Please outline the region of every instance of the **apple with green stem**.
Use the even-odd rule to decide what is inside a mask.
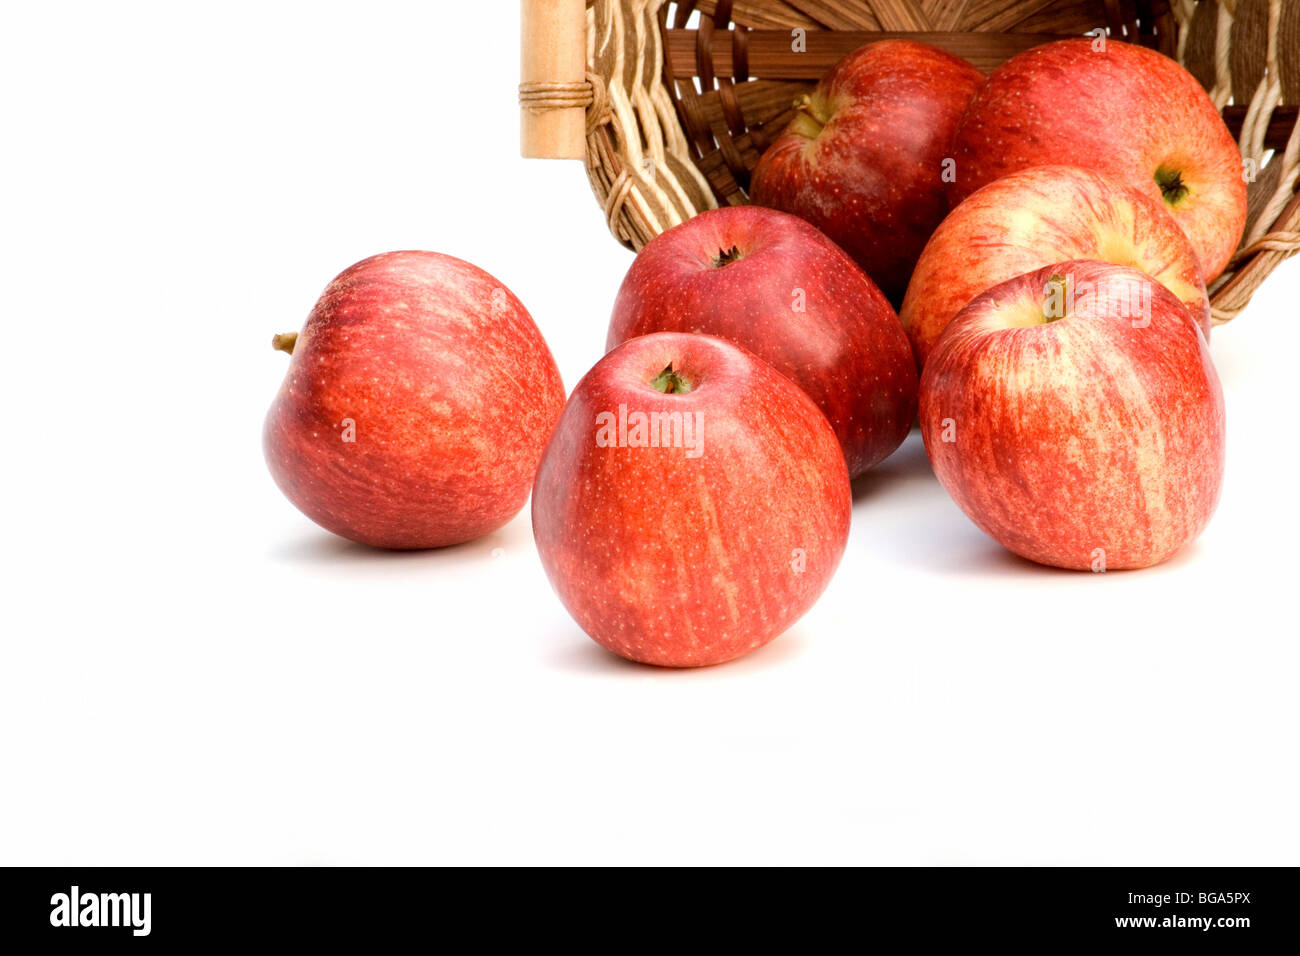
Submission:
[[[949,188],[954,205],[992,181],[1029,166],[1063,163],[1092,167],[1159,201],[1188,235],[1208,283],[1224,270],[1240,243],[1246,219],[1247,197],[1242,157],[1213,102],[1194,77],[1172,59],[1147,48],[1100,37],[1063,40],[1032,48],[999,65],[971,101],[951,146],[957,173]]]
[[[801,389],[762,360],[723,339],[702,334],[656,333],[631,339],[602,358],[574,389],[540,463],[532,498],[533,530],[542,564],[558,596],[583,630],[600,645],[630,660],[663,666],[688,667],[716,664],[742,656],[785,632],[810,608],[828,584],[845,548],[850,521],[851,493],[843,454],[825,417]]]

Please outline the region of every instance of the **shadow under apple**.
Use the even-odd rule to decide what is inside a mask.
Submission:
[[[556,670],[587,676],[610,676],[626,679],[662,678],[679,680],[702,679],[706,676],[740,676],[780,665],[802,652],[804,642],[797,624],[789,630],[763,646],[733,661],[702,667],[675,668],[658,666],[631,661],[614,654],[595,642],[575,625],[564,628],[562,632],[551,637],[554,646],[546,657]]]
[[[479,538],[459,544],[438,548],[414,550],[400,550],[380,548],[358,543],[318,528],[310,529],[297,539],[280,542],[272,551],[273,557],[284,562],[312,566],[336,566],[345,565],[366,566],[378,564],[438,564],[444,562],[489,561],[503,553],[532,547],[525,516],[513,519],[502,527]]]
[[[919,428],[914,427],[902,444],[886,459],[852,481],[852,492],[854,505],[908,488],[937,482],[925,451]]]

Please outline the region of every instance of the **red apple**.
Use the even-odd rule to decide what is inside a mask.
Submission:
[[[891,305],[855,263],[819,231],[801,219],[770,209],[741,205],[706,212],[659,235],[641,250],[624,280],[614,306],[607,344],[610,349],[633,337],[659,331],[702,332],[731,340],[759,356],[799,385],[827,416],[842,446],[851,477],[856,476],[894,451],[906,436],[915,417],[917,377],[906,335]]]
[[[587,634],[612,652],[634,661],[674,667],[709,665],[737,658],[782,634],[809,609],[827,585],[845,549],[852,499],[843,455],[824,416],[798,387],[757,357],[722,339],[705,335],[658,333],[635,338],[607,354],[574,389],[542,459],[533,493],[533,529],[543,566],[562,602]]]
[[[884,40],[863,47],[838,62],[801,103],[797,115],[762,157],[753,174],[750,201],[796,214],[820,229],[852,256],[895,304],[901,301],[911,271],[929,235],[949,209],[942,180],[950,142],[965,108],[984,77],[968,62],[931,46],[904,40]]]
[[[1149,49],[1108,39],[1079,38],[1042,45],[1015,56],[993,72],[971,102],[952,145],[957,174],[949,189],[955,203],[1000,177],[1029,166],[1054,163],[1084,165],[1107,174],[1161,202],[1190,237],[1207,282],[1219,276],[1240,242],[1246,218],[1246,188],[1241,155],[1214,105],[1196,79],[1172,59]]]
[[[919,259],[900,314],[920,364],[924,362],[948,323],[975,296],[1002,281],[1056,262],[1074,259],[1099,259],[1139,268],[1163,284],[1185,304],[1206,335],[1210,333],[1210,307],[1198,259],[1188,238],[1158,201],[1095,171],[1065,166],[1036,166],[1015,172],[980,189],[954,209],[935,232]]]
[[[408,251],[375,255],[343,271],[325,290],[299,334],[276,337],[276,344],[292,354],[286,378],[266,418],[263,447],[272,475],[283,492],[304,514],[334,533],[365,544],[398,549],[430,548],[468,541],[500,527],[524,506],[541,453],[565,400],[559,372],[537,327],[520,301],[493,276],[462,260],[432,252]]]
[[[1101,570],[1145,567],[1162,561],[1198,535],[1208,523],[1219,497],[1224,465],[1224,412],[1222,391],[1203,336],[1175,295],[1136,269],[1095,261],[1073,261],[1050,266],[1006,281],[978,297],[958,315],[940,339],[922,374],[920,403],[923,438],[936,474],[955,501],[977,525],[1007,548],[1032,561],[1065,568]]]

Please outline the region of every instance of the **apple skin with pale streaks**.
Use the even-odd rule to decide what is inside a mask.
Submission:
[[[1222,390],[1203,336],[1176,297],[1138,270],[1097,261],[1075,261],[1052,265],[997,285],[964,308],[943,334],[921,377],[920,413],[923,438],[934,472],[957,504],[984,531],[1011,551],[1038,563],[1069,569],[1108,570],[1142,568],[1161,562],[1199,535],[1207,524],[1218,502],[1223,475],[1225,422]],[[1064,277],[1070,288],[1110,291],[1079,296],[1061,318],[1045,320],[1046,291],[1056,277]],[[1126,290],[1142,289],[1147,299],[1141,307],[1125,306]]]
[[[957,175],[948,187],[954,205],[994,180],[1029,166],[1060,163],[1089,166],[1160,201],[1189,236],[1208,284],[1221,273],[1240,243],[1246,219],[1247,197],[1241,154],[1207,93],[1190,73],[1169,57],[1143,47],[1107,39],[1100,50],[1098,40],[1078,38],[1045,44],[1020,53],[994,70],[972,100],[952,143]]]
[[[498,280],[470,263],[434,252],[402,251],[377,255],[353,265],[330,282],[295,339],[288,335],[291,357],[285,380],[266,418],[263,439],[266,461],[279,488],[304,514],[331,532],[364,544],[393,549],[431,548],[466,542],[501,527],[525,505],[539,458],[565,400],[558,369],[538,329],[522,303]]]
[[[626,659],[660,666],[689,667],[717,664],[742,656],[785,632],[812,606],[828,584],[843,554],[850,525],[851,493],[844,459],[826,418],[797,386],[754,355],[720,338],[701,334],[659,333],[634,338],[610,352],[578,383],[565,407],[538,470],[532,501],[533,530],[542,564],[558,596],[582,629],[596,642]],[[647,445],[647,430],[632,427],[636,417],[658,415],[655,444]],[[676,434],[663,425],[675,415],[691,428]]]
[[[843,449],[850,475],[855,477],[888,456],[902,443],[915,419],[917,376],[908,341],[895,311],[877,287],[842,250],[806,221],[778,211],[754,206],[736,206],[705,212],[659,235],[641,250],[624,280],[615,301],[607,341],[610,349],[636,336],[662,331],[697,332],[719,336],[747,348],[800,386],[826,415]]]
[[[750,201],[798,215],[823,231],[863,268],[895,306],[901,301],[913,266],[927,239],[949,209],[942,176],[951,140],[965,108],[984,77],[972,64],[937,48],[907,40],[883,40],[866,45],[838,62],[806,97],[794,119],[764,153],[752,175]]]
[[[938,227],[919,259],[899,316],[922,366],[947,324],[974,297],[1002,281],[1056,262],[1075,259],[1098,259],[1139,268],[1167,287],[1185,304],[1207,338],[1210,333],[1210,306],[1199,262],[1189,239],[1159,201],[1096,171],[1070,166],[1036,166],[1014,172],[983,187],[956,207]]]

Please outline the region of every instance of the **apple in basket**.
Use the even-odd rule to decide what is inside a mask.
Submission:
[[[917,377],[907,337],[891,305],[858,266],[821,232],[797,217],[757,206],[736,206],[705,212],[657,236],[638,254],[616,297],[607,342],[611,349],[636,336],[664,331],[709,333],[735,342],[771,364],[803,389],[827,417],[843,449],[850,475],[856,476],[894,451],[907,435],[915,418]]]
[[[976,298],[948,326],[926,364],[921,380],[920,419],[926,449],[937,477],[964,512],[989,535],[1015,553],[1041,564],[1094,571],[1147,567],[1167,558],[1202,532],[1217,505],[1224,468],[1224,397],[1203,335],[1175,295],[1137,269],[1096,261],[1071,261],[1050,266],[1003,282]]]
[[[1163,284],[1184,303],[1207,337],[1210,330],[1210,307],[1198,259],[1188,238],[1157,200],[1093,170],[1065,166],[1036,166],[1015,172],[980,189],[955,208],[934,233],[918,262],[900,314],[919,361],[922,365],[950,320],[975,296],[1002,281],[1056,262],[1071,259],[1101,259],[1139,268]]]
[[[275,345],[292,354],[286,376],[264,423],[264,452],[272,475],[283,492],[305,515],[334,533],[365,544],[398,549],[428,548],[464,542],[500,527],[524,506],[543,447],[563,405],[564,393],[558,369],[536,325],[520,301],[494,277],[467,262],[433,252],[405,251],[377,255],[349,267],[328,285],[299,333],[276,336]]]
[[[1083,164],[1107,174],[1161,202],[1189,236],[1208,283],[1222,272],[1241,240],[1246,217],[1246,191],[1241,154],[1208,95],[1191,74],[1169,57],[1145,48],[1108,39],[1079,38],[1041,45],[1015,56],[994,71],[970,103],[951,147],[957,175],[949,187],[954,203],[1002,176],[1029,166],[1053,163]]]
[[[794,119],[762,156],[752,176],[750,200],[798,215],[822,230],[861,266],[896,306],[901,301],[913,266],[928,237],[949,209],[942,178],[951,171],[949,144],[963,112],[984,76],[965,60],[928,45],[905,40],[886,40],[868,44],[839,61],[802,102]]]
[[[633,661],[679,667],[717,664],[746,654],[784,632],[810,608],[828,584],[844,550],[850,523],[851,493],[843,454],[825,417],[802,390],[762,360],[721,338],[699,334],[659,333],[634,338],[610,352],[576,385],[539,466],[532,501],[533,529],[542,564],[557,594],[583,630],[605,648]]]

